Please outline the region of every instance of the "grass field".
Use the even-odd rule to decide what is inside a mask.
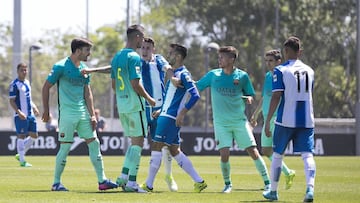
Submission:
[[[267,202],[262,196],[262,190],[263,184],[250,158],[246,156],[230,157],[233,186],[233,192],[229,194],[219,193],[223,188],[223,182],[219,165],[219,156],[191,156],[190,158],[198,171],[208,184],[208,188],[201,193],[193,193],[193,181],[173,162],[173,168],[174,176],[180,190],[176,193],[169,192],[164,179],[164,170],[162,166],[155,182],[154,193],[147,194],[125,193],[118,189],[102,192],[98,191],[95,173],[87,156],[69,156],[62,180],[63,184],[71,191],[67,192],[51,192],[50,188],[53,181],[54,156],[28,156],[27,160],[34,165],[30,168],[21,168],[13,156],[0,156],[0,203],[15,202],[33,203],[52,202],[130,202],[134,203],[141,202],[157,202],[161,203],[170,202],[203,203],[242,202]],[[360,157],[315,157],[317,165],[317,172],[314,202],[324,203],[329,202],[360,202]],[[280,179],[279,194],[279,202],[302,202],[305,190],[303,167],[301,158],[297,156],[285,158],[287,165],[297,171],[293,187],[289,190],[284,190],[284,176]],[[105,169],[108,178],[115,180],[119,174],[123,161],[123,156],[104,156]],[[138,179],[139,184],[145,181],[148,169],[149,157],[145,155],[142,159]]]

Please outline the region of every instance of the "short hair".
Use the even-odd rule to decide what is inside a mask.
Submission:
[[[286,47],[288,47],[292,49],[293,51],[298,52],[301,48],[301,43],[299,38],[294,36],[289,37],[286,41],[285,41],[283,46]]]
[[[184,59],[186,58],[187,54],[187,48],[184,47],[184,46],[177,43],[174,43],[170,44],[170,47],[174,49],[174,51],[181,55],[183,58]]]
[[[152,44],[154,47],[155,45],[155,41],[150,37],[145,37],[144,40],[144,42]]]
[[[282,58],[280,50],[273,49],[275,50],[270,50],[265,53],[265,56],[272,56],[276,59],[274,60],[280,60]]]
[[[92,47],[93,45],[93,43],[89,40],[85,38],[79,37],[80,38],[76,38],[72,40],[71,45],[71,52],[74,53],[78,49],[80,49],[84,47]]]
[[[127,28],[127,38],[130,38],[135,35],[140,34],[144,35],[144,30],[145,30],[143,26],[136,24],[132,25]]]
[[[17,66],[17,70],[18,70],[22,67],[27,67],[27,64],[24,62],[20,62]]]
[[[223,46],[225,47],[221,47],[218,52],[220,53],[224,53],[231,57],[235,59],[238,57],[238,51],[235,47],[231,46]]]

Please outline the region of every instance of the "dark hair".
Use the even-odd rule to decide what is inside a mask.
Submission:
[[[154,47],[155,45],[155,43],[153,39],[149,37],[145,37],[144,40],[144,42],[152,44]]]
[[[17,70],[18,70],[22,67],[27,67],[27,64],[23,62],[20,62],[17,66]]]
[[[236,48],[232,46],[223,46],[225,47],[221,47],[218,52],[220,53],[224,53],[231,57],[233,57],[235,60],[238,56],[238,52]]]
[[[76,38],[72,40],[71,45],[71,52],[74,54],[77,49],[80,49],[84,47],[92,47],[93,45],[93,43],[89,40],[85,38]]]
[[[174,49],[174,51],[181,55],[183,58],[184,59],[186,58],[187,54],[187,48],[184,47],[184,46],[177,43],[174,43],[170,44],[170,47]]]
[[[265,53],[265,56],[272,56],[276,59],[274,60],[278,60],[282,58],[280,50],[277,50],[273,49],[275,50],[270,50]]]
[[[284,47],[288,47],[292,49],[293,51],[298,52],[301,48],[301,44],[300,39],[294,36],[292,36],[288,38],[284,43]]]
[[[132,25],[127,28],[127,38],[129,38],[135,35],[140,34],[144,35],[144,27],[140,25],[136,24]]]

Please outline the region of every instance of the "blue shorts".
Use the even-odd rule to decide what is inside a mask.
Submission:
[[[157,121],[157,124],[156,133],[153,139],[152,140],[156,142],[159,142],[164,143],[168,145],[179,145],[180,141],[180,127],[177,127],[176,124],[176,120],[173,119],[168,117],[162,116],[160,116]]]
[[[28,116],[27,119],[23,120],[21,120],[19,116],[15,116],[14,119],[15,127],[16,129],[16,133],[19,135],[26,135],[29,133],[27,132],[32,132],[37,133],[37,125],[36,118],[33,116]]]
[[[154,118],[152,117],[152,113],[162,108],[160,107],[154,107],[156,108],[150,107],[146,107],[146,116],[148,124],[148,132],[152,139],[154,138],[156,132],[157,122],[158,118]]]
[[[293,151],[296,152],[314,152],[314,128],[294,128],[284,127],[279,125],[275,125],[275,127],[273,135],[273,151],[277,153],[282,154],[284,153],[290,140],[294,141],[293,142]]]

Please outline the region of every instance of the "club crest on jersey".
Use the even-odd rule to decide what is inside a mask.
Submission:
[[[188,82],[192,82],[192,80],[190,76],[188,75],[186,76],[185,77],[186,81]]]
[[[141,74],[141,71],[140,66],[137,66],[135,67],[136,71],[137,74]]]
[[[238,79],[234,79],[233,83],[234,85],[238,85],[239,84],[239,80]]]
[[[273,82],[277,82],[277,75],[274,74],[273,77]]]
[[[63,134],[62,132],[60,135],[61,138],[64,138],[65,136],[64,132]]]

